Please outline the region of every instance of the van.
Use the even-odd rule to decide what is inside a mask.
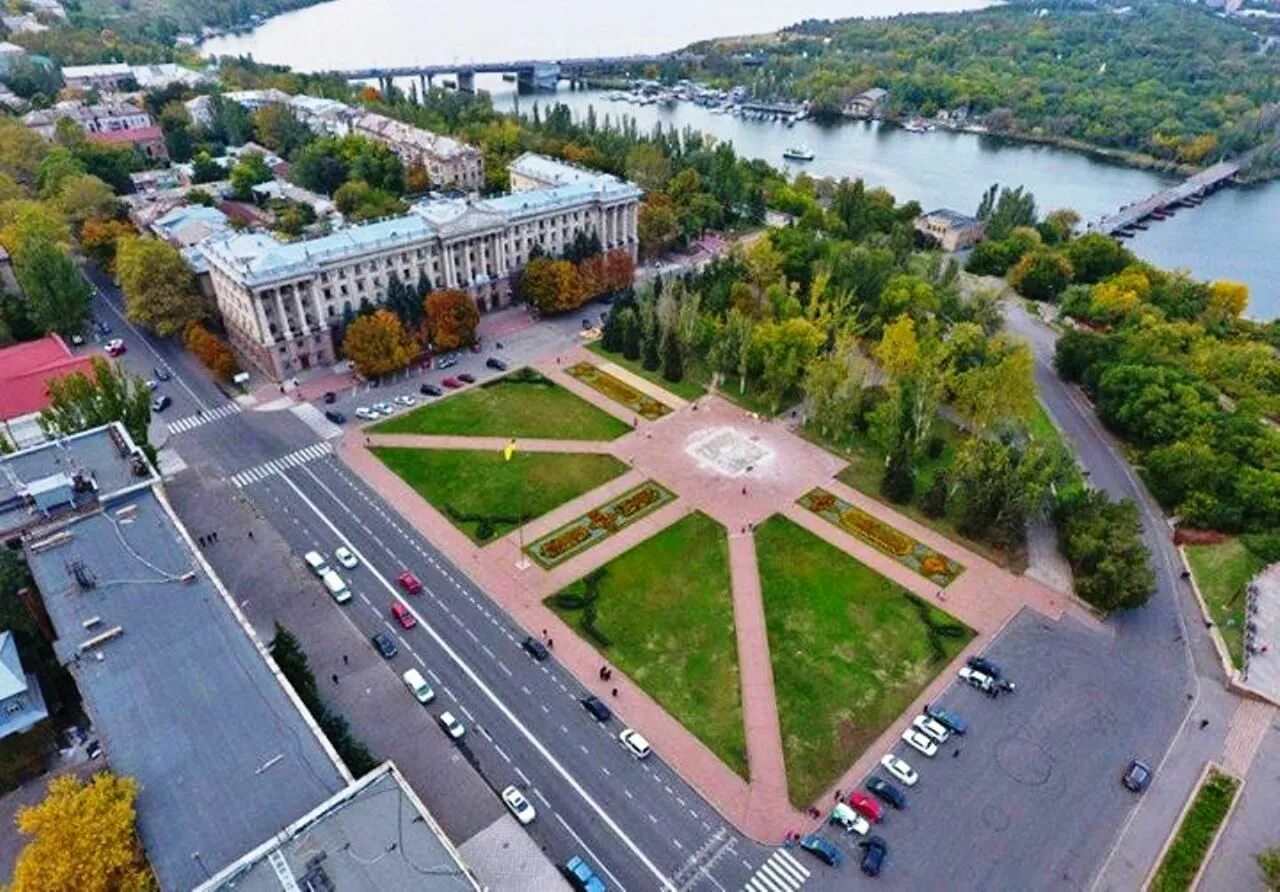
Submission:
[[[322,577],[325,573],[329,571],[326,560],[323,555],[315,551],[311,551],[304,555],[304,561],[315,574]]]
[[[431,702],[434,698],[434,692],[420,672],[415,668],[410,668],[403,673],[402,678],[405,684],[420,703],[426,704]]]
[[[341,604],[345,603],[351,599],[351,594],[344,580],[334,571],[326,569],[321,577],[323,584],[329,593],[337,603]]]

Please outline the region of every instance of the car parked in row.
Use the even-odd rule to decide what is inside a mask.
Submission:
[[[516,786],[509,786],[502,791],[501,797],[503,801],[521,825],[528,825],[536,818],[536,811]]]
[[[386,633],[378,632],[371,637],[371,642],[380,655],[385,659],[389,660],[393,658],[399,653],[393,640]]]
[[[485,364],[488,368],[498,371],[505,371],[509,368],[506,362],[496,357],[490,357]]]
[[[871,776],[866,782],[866,788],[879,798],[899,810],[906,808],[906,798],[904,793],[892,784],[876,776]]]
[[[967,666],[990,677],[995,681],[999,681],[1003,674],[1000,666],[987,658],[979,656],[971,656],[966,661]]]
[[[967,723],[957,712],[932,704],[925,707],[925,714],[946,727],[956,735],[963,736],[967,733]]]
[[[540,662],[546,660],[550,655],[547,647],[539,640],[531,636],[526,636],[521,643],[521,647],[536,661]]]
[[[457,358],[450,356],[439,357],[434,368],[441,370],[455,366],[457,363]]]
[[[938,743],[922,732],[914,728],[907,728],[902,734],[902,739],[906,744],[927,757],[931,758],[936,755],[938,748]]]
[[[379,416],[377,413],[366,407],[361,406],[354,409],[354,414],[359,418],[363,420],[376,420]]]
[[[893,777],[908,787],[914,786],[918,781],[918,774],[906,761],[891,753],[883,755],[880,761],[881,767]]]
[[[945,744],[950,737],[950,731],[940,723],[926,715],[919,715],[913,721],[913,727],[922,732],[940,744]]]
[[[390,416],[396,411],[394,406],[387,402],[382,401],[372,405],[373,411],[383,416]]]
[[[319,552],[311,551],[304,554],[304,561],[312,572],[321,577],[330,570],[324,557]]]
[[[839,867],[843,859],[843,853],[834,845],[825,839],[815,834],[808,834],[800,842],[801,848],[813,855],[821,861],[831,867]]]
[[[608,706],[599,698],[593,695],[589,695],[580,701],[585,710],[594,717],[598,722],[608,722],[612,717],[612,713]]]
[[[346,423],[346,418],[344,414],[335,410],[329,410],[324,413],[327,420],[334,424],[340,425]]]
[[[874,877],[880,875],[888,850],[888,846],[884,839],[878,836],[871,836],[859,844],[863,851],[860,866],[861,871],[867,876]]]
[[[472,384],[476,382],[476,378],[469,373],[462,373],[457,376],[458,380],[466,384]]]
[[[453,740],[460,740],[465,734],[465,728],[461,722],[449,711],[445,711],[438,716],[437,720],[441,727],[449,738]]]
[[[862,836],[866,835],[870,829],[870,825],[866,818],[856,812],[845,803],[837,802],[829,819],[829,823],[841,827],[845,832]]]
[[[968,666],[960,667],[958,674],[960,679],[972,686],[984,692],[991,692],[995,687],[995,682],[992,677],[981,671]]]
[[[883,818],[883,808],[877,800],[859,790],[853,790],[848,797],[850,806],[873,823],[879,823]]]
[[[579,892],[606,892],[607,888],[606,884],[585,860],[580,856],[574,855],[561,868],[562,873],[569,883],[571,887]]]
[[[428,383],[425,383],[419,386],[419,393],[425,396],[429,396],[438,397],[443,395],[443,391],[436,385]]]
[[[456,378],[451,376],[443,379],[441,383],[446,389],[457,389],[462,386],[461,382]]]
[[[403,394],[395,397],[394,401],[399,404],[408,407],[415,405],[417,401],[411,395]]]
[[[162,365],[160,366],[156,366],[153,370],[154,377],[159,381],[166,382],[172,379],[172,374],[168,368]]]

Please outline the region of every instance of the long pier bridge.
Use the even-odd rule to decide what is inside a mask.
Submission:
[[[424,91],[430,86],[434,77],[453,74],[457,79],[459,90],[474,92],[474,75],[487,73],[514,74],[521,88],[553,91],[560,79],[584,80],[588,75],[629,70],[639,67],[662,64],[670,60],[695,62],[700,58],[693,54],[668,53],[652,55],[608,56],[542,60],[529,59],[489,62],[463,62],[351,69],[329,72],[351,80],[375,80],[385,87],[397,78],[418,78]]]
[[[1089,224],[1088,231],[1124,237],[1133,234],[1133,230],[1151,218],[1161,219],[1175,208],[1189,204],[1198,204],[1200,200],[1233,180],[1245,165],[1245,160],[1219,162],[1188,178],[1182,182],[1124,207]]]

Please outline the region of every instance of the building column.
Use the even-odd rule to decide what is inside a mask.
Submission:
[[[271,334],[262,299],[250,291],[248,295],[252,313],[258,328],[255,339],[258,343],[266,345],[273,344],[275,339]]]
[[[292,338],[292,327],[288,323],[284,302],[278,286],[275,290],[275,303],[278,321],[278,328],[282,337],[288,338]]]
[[[302,295],[299,293],[298,286],[294,285],[293,294],[301,330],[304,335],[310,333],[310,327],[306,322]]]
[[[437,287],[457,288],[458,284],[454,267],[452,245],[446,243],[442,243],[441,251],[443,276],[446,281],[442,284],[437,283]]]
[[[470,288],[474,282],[475,275],[473,265],[471,259],[471,252],[474,247],[474,241],[470,239],[464,241],[461,247],[462,251],[462,261],[466,287]]]

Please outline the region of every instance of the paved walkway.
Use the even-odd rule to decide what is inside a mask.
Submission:
[[[367,446],[430,449],[451,449],[502,452],[510,441],[510,437],[471,437],[450,435],[396,434],[366,434],[365,438]],[[612,443],[598,441],[587,441],[517,438],[518,451],[528,452],[581,453],[613,453]]]
[[[1264,569],[1250,583],[1253,601],[1256,605],[1256,612],[1249,617],[1256,625],[1254,640],[1255,652],[1245,654],[1245,669],[1248,684],[1280,703],[1280,561]]]
[[[501,450],[507,439],[347,433],[338,451],[343,460],[534,635],[545,629],[558,659],[599,696],[610,698],[627,723],[641,730],[662,754],[728,820],[748,836],[770,844],[813,821],[788,801],[784,758],[752,528],[779,512],[921,597],[935,601],[979,633],[958,660],[982,649],[1024,605],[1056,618],[1067,612],[1097,627],[1095,619],[1072,600],[1029,578],[1018,577],[833,478],[845,462],[791,433],[784,420],[762,421],[714,394],[686,403],[644,381],[646,393],[680,409],[656,421],[647,421],[562,371],[582,359],[601,366],[600,358],[577,346],[555,360],[536,363],[538,370],[592,404],[634,426],[635,430],[609,443],[520,439],[520,447],[532,451],[610,452],[632,467],[627,473],[480,549],[371,455],[364,444]],[[545,598],[697,509],[715,519],[728,530],[733,598],[750,780],[738,776],[637,684],[617,671],[608,683],[599,681],[600,654],[541,603]],[[817,484],[824,487],[964,565],[966,571],[940,595],[937,585],[798,505],[795,500]],[[677,500],[547,571],[523,557],[521,547],[649,478],[677,493]],[[835,788],[853,788],[921,707],[951,682],[954,673],[946,668],[921,693],[915,704],[814,803],[824,810]],[[723,448],[703,449],[710,439]]]

